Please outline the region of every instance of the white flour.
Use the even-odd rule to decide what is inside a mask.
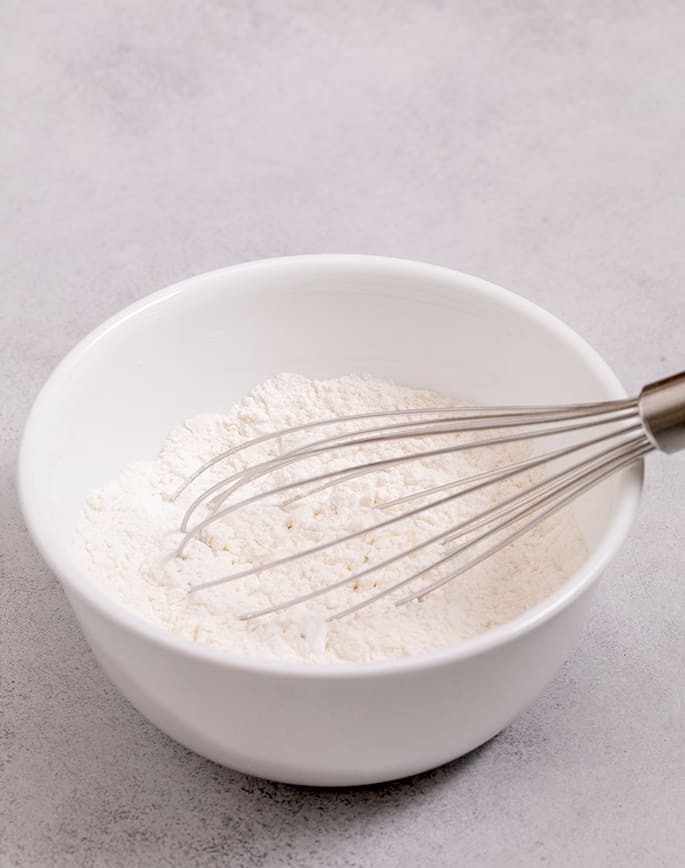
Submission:
[[[431,510],[305,560],[190,595],[190,586],[237,572],[380,521],[418,505],[419,501],[388,510],[370,508],[409,493],[526,457],[531,449],[524,444],[491,447],[411,462],[359,478],[283,507],[276,498],[245,508],[210,526],[189,544],[182,559],[173,556],[183,536],[179,529],[184,510],[199,493],[221,478],[291,448],[350,427],[330,427],[253,447],[214,467],[193,484],[178,502],[170,502],[182,481],[210,457],[260,434],[331,416],[386,410],[457,405],[444,397],[365,377],[349,376],[327,381],[311,381],[298,375],[282,374],[262,384],[225,415],[202,415],[186,421],[167,439],[157,460],[128,466],[116,482],[90,496],[79,523],[74,544],[78,562],[87,575],[113,598],[151,623],[200,643],[254,657],[309,662],[367,661],[416,654],[458,643],[513,618],[551,594],[582,562],[586,548],[569,512],[560,512],[511,546],[422,600],[397,608],[388,597],[340,621],[326,623],[325,618],[433,562],[443,551],[434,547],[339,590],[284,611],[245,622],[236,617],[347,577],[433,535],[542,477],[538,469]],[[268,481],[271,486],[351,463],[445,446],[454,436],[375,445],[373,451],[357,447],[289,466]],[[240,491],[241,498],[260,489],[247,487]]]

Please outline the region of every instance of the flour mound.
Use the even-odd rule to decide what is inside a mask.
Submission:
[[[75,557],[86,574],[111,597],[147,621],[196,642],[255,658],[307,662],[369,661],[415,655],[459,643],[516,617],[554,592],[583,561],[586,547],[569,511],[559,512],[510,546],[423,599],[396,608],[393,600],[438,578],[436,572],[339,621],[327,622],[327,617],[430,565],[452,549],[435,546],[296,607],[244,622],[238,617],[349,577],[427,539],[545,477],[541,467],[452,501],[297,562],[189,595],[191,586],[236,573],[382,521],[433,500],[438,496],[395,507],[382,506],[395,498],[529,457],[533,448],[523,443],[492,446],[403,463],[349,481],[285,505],[286,494],[245,507],[206,527],[179,558],[174,555],[183,537],[179,527],[188,505],[204,490],[225,477],[305,443],[352,430],[348,422],[294,434],[247,449],[212,467],[175,502],[171,500],[185,479],[210,458],[261,434],[331,417],[384,410],[459,406],[446,397],[369,377],[349,376],[319,382],[294,374],[281,374],[263,383],[226,414],[206,414],[189,419],[172,432],[155,461],[131,464],[115,482],[89,496],[75,535]],[[285,467],[270,477],[245,486],[234,497],[245,498],[259,491],[349,465],[439,448],[476,438],[473,434],[392,441],[323,454]],[[455,569],[459,561],[451,561],[439,574]],[[193,522],[208,515],[200,509]]]

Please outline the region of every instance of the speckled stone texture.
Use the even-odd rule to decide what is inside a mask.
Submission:
[[[633,534],[608,570],[579,649],[540,699],[499,737],[467,757],[429,774],[390,785],[343,791],[313,791],[251,779],[195,756],[150,726],[109,684],[83,640],[62,591],[35,552],[18,513],[14,477],[17,443],[28,406],[53,365],[86,332],[123,305],[182,277],[241,260],[300,252],[374,252],[433,261],[490,278],[549,308],[593,342],[629,387],[685,366],[685,6],[677,0],[399,2],[120,0],[90,3],[5,0],[0,11],[2,40],[0,432],[0,677],[0,865],[4,866],[527,866],[679,866],[685,864],[685,458],[650,461],[643,507]]]

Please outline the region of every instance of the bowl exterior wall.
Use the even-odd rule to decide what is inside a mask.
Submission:
[[[70,592],[69,598],[85,635],[106,673],[133,705],[154,724],[183,745],[216,762],[250,774],[290,783],[318,786],[343,786],[376,783],[428,770],[460,756],[488,740],[519,714],[542,690],[573,648],[589,606],[592,587],[550,620],[510,642],[460,660],[413,669],[359,676],[314,676],[244,669],[213,663],[160,645],[105,617],[86,600]]]

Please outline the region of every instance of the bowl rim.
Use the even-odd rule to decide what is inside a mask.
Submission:
[[[310,678],[353,678],[396,674],[453,664],[508,644],[552,620],[592,586],[627,536],[637,511],[643,484],[643,460],[638,461],[620,475],[622,485],[618,507],[596,551],[551,595],[513,619],[461,643],[417,655],[366,662],[312,663],[254,658],[194,642],[150,623],[113,600],[60,551],[51,550],[36,507],[39,500],[38,488],[31,484],[31,455],[35,443],[39,443],[43,408],[92,346],[138,313],[182,293],[193,291],[198,284],[225,274],[265,267],[333,265],[359,266],[446,278],[488,295],[498,303],[507,305],[536,320],[576,350],[591,366],[609,392],[616,398],[627,397],[623,386],[599,353],[569,326],[541,307],[511,291],[478,277],[443,266],[407,259],[366,254],[322,253],[258,259],[220,268],[189,277],[150,294],[118,311],[80,340],[54,368],[35,399],[26,420],[20,443],[17,472],[19,502],[29,534],[44,560],[67,591],[71,591],[109,621],[165,649],[229,669]]]

